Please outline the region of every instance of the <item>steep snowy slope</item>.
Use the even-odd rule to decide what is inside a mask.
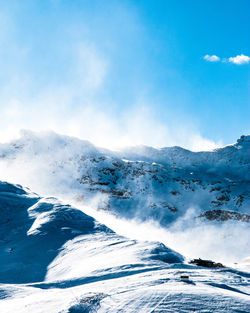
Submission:
[[[54,313],[71,312],[187,312],[193,311],[202,312],[246,312],[250,303],[249,298],[249,274],[245,272],[228,268],[212,269],[201,268],[185,264],[182,256],[157,242],[142,242],[134,240],[130,240],[118,235],[111,230],[83,212],[68,205],[64,205],[54,198],[42,198],[17,185],[0,182],[0,229],[1,233],[0,250],[0,312],[6,313],[21,312],[29,312],[33,313],[46,312]],[[191,278],[182,280],[180,275],[187,275]]]
[[[249,193],[250,153],[250,136],[242,136],[236,144],[210,152],[193,152],[177,147],[158,149],[147,147],[137,147],[115,152],[97,148],[88,142],[52,133],[38,134],[30,132],[24,132],[23,136],[18,140],[9,144],[0,145],[0,158],[1,178],[28,186],[43,194],[87,201],[98,195],[99,200],[98,209],[107,210],[119,216],[141,220],[154,220],[166,227],[174,222],[179,218],[185,216],[191,207],[194,212],[192,220],[196,218],[222,222],[228,220],[236,220],[244,223],[249,221],[249,210],[250,198]]]
[[[28,193],[19,186],[12,185],[7,183],[0,182],[0,216],[1,254],[0,281],[8,283],[22,283],[40,281],[51,276],[57,279],[65,276],[62,263],[59,270],[56,274],[47,273],[47,267],[56,257],[65,243],[69,241],[71,247],[74,238],[81,236],[80,244],[86,246],[77,257],[82,259],[92,252],[92,263],[93,261],[95,252],[90,250],[98,247],[109,254],[109,245],[116,244],[121,246],[120,251],[125,247],[125,254],[133,253],[133,250],[137,250],[139,257],[134,259],[142,260],[147,258],[152,259],[162,259],[171,263],[182,261],[182,257],[160,244],[138,244],[136,241],[132,242],[127,241],[117,235],[107,227],[96,222],[93,218],[74,208],[68,205],[64,205],[54,198],[41,198],[34,194]],[[67,266],[65,264],[68,279],[73,277],[68,268],[69,263],[73,274],[73,263],[77,261],[72,255],[72,260],[66,262]],[[95,264],[87,262],[87,272],[85,267],[82,268],[82,273],[89,272],[91,266],[95,266]],[[61,258],[68,259],[72,251],[67,251],[66,255]],[[121,265],[126,265],[126,258],[120,258]],[[111,253],[109,263],[110,267],[114,259]],[[56,272],[56,267],[54,264],[52,273]],[[103,267],[105,265],[104,260],[102,260]],[[133,245],[133,249],[127,248]],[[64,249],[67,250],[67,244]],[[79,268],[77,274],[79,277]]]

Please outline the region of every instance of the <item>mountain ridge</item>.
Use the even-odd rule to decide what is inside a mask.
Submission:
[[[116,215],[130,219],[135,218],[142,221],[153,220],[158,222],[165,227],[184,216],[190,208],[195,209],[197,216],[213,210],[235,211],[241,214],[249,213],[250,197],[249,193],[250,165],[250,136],[243,136],[234,144],[209,152],[193,152],[180,148],[173,147],[158,150],[151,147],[139,151],[134,148],[117,152],[98,148],[88,142],[75,138],[48,133],[38,134],[31,132],[26,132],[21,139],[8,144],[0,145],[0,165],[2,169],[2,179],[7,179],[35,189],[41,194],[56,196],[60,198],[66,195],[68,198],[89,201],[98,195],[100,200],[97,206],[97,210],[104,210]]]

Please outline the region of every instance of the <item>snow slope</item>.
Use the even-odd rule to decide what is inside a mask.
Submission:
[[[0,182],[0,229],[1,233],[0,250],[0,312],[6,313],[21,312],[48,312],[53,313],[66,312],[176,312],[247,312],[250,304],[249,297],[249,273],[229,268],[215,269],[201,268],[185,264],[184,259],[181,255],[169,249],[161,243],[130,240],[117,234],[82,211],[62,203],[54,198],[43,198],[18,185]],[[190,276],[189,281],[181,281],[180,276],[184,274]]]

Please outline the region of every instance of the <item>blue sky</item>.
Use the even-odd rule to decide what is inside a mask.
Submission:
[[[208,149],[224,144],[233,143],[240,135],[249,133],[249,97],[250,43],[249,38],[250,24],[249,17],[250,1],[202,1],[196,0],[134,1],[40,0],[8,1],[0,0],[0,120],[0,140],[4,141],[16,135],[19,130],[25,128],[36,130],[51,129],[55,131],[88,139],[99,145],[114,147],[121,145],[146,144],[157,146],[182,145],[193,150]]]

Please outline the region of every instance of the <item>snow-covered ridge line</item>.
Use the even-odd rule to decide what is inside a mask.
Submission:
[[[99,148],[91,143],[87,140],[80,139],[76,137],[58,134],[52,131],[48,131],[36,132],[29,130],[20,130],[20,137],[7,143],[0,143],[0,145],[7,145],[11,143],[30,143],[38,140],[42,140],[48,143],[56,140],[59,145],[59,143],[63,144],[71,142],[79,143],[77,144],[83,143],[87,146],[91,147],[92,149],[96,148],[96,149],[108,152],[109,151],[113,151],[106,148],[100,147]],[[178,146],[174,146],[157,148],[144,145],[130,146],[122,148],[115,151],[119,153],[123,151],[137,151],[141,153],[149,152],[150,151],[155,152],[159,151],[163,152],[168,150],[177,151],[182,151],[191,152],[195,154],[206,152],[213,152],[221,150],[227,147],[234,146],[238,144],[243,144],[250,141],[250,135],[242,135],[235,143],[227,145],[223,147],[219,148],[209,151],[198,151],[194,152],[185,148]]]
[[[5,155],[14,156],[18,153],[23,152],[37,154],[41,154],[46,153],[52,149],[56,152],[59,151],[69,152],[70,149],[74,155],[78,154],[95,156],[93,155],[102,155],[126,159],[132,161],[145,161],[159,163],[166,165],[179,166],[187,166],[191,167],[205,165],[227,166],[225,165],[236,166],[249,164],[249,154],[250,136],[243,136],[234,144],[230,145],[210,151],[206,151],[194,152],[177,146],[160,148],[161,149],[145,146],[137,146],[125,148],[119,151],[113,151],[106,149],[96,147],[88,141],[63,135],[59,135],[53,132],[45,132],[37,133],[30,131],[22,131],[22,137],[7,144],[0,144],[0,156],[4,157]]]

